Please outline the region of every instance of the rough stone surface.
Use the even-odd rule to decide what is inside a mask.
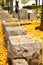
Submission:
[[[13,17],[18,18],[18,14],[19,15],[19,19],[28,19],[28,14],[26,9],[23,9],[19,11],[19,14],[15,13],[14,11],[13,16]]]

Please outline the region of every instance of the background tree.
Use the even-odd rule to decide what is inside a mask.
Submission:
[[[40,0],[39,1],[39,6],[40,4]]]
[[[14,13],[13,12],[13,0],[10,0],[10,14]]]
[[[36,30],[39,29],[43,31],[43,0],[42,1],[42,9],[41,18],[41,22],[40,26],[35,28]]]
[[[9,3],[8,5],[9,0],[6,0],[6,4],[8,7]]]
[[[10,12],[11,15],[13,12],[13,0],[6,0],[6,5],[11,8],[7,11]]]
[[[37,0],[35,0],[36,4],[37,6]]]
[[[36,4],[36,5],[40,5],[40,0],[35,0]]]
[[[40,29],[43,30],[43,0],[42,1],[42,10],[41,21]]]

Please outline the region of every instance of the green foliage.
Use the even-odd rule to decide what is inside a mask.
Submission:
[[[7,10],[11,9],[9,8],[11,7],[5,6],[3,7],[2,8],[2,9]]]
[[[34,13],[37,14],[38,14],[38,12],[42,10],[42,8],[36,8]]]
[[[31,9],[35,9],[39,8],[39,9],[43,7],[40,5],[35,6],[37,5],[30,5],[28,6],[24,6],[23,8]]]
[[[32,4],[33,6],[37,4]]]
[[[38,10],[39,12],[38,8],[34,10],[36,11],[33,13],[38,14]]]

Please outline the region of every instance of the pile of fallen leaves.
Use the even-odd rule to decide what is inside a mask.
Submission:
[[[4,36],[2,26],[1,22],[0,24],[0,65],[8,65],[7,58],[7,51],[5,47],[4,46]]]
[[[42,52],[43,50],[43,31],[39,30],[40,29],[35,30],[36,27],[40,26],[40,24],[41,22],[37,20],[36,22],[35,20],[31,22],[33,23],[29,25],[25,25],[25,28],[27,28],[27,32],[30,34],[34,34],[36,36],[40,39],[42,40]],[[42,53],[42,64],[43,62],[43,51]]]

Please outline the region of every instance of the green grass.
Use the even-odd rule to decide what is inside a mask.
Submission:
[[[7,6],[3,6],[5,7],[2,7],[2,9],[7,10],[11,9]]]
[[[23,8],[32,9],[37,9],[37,8],[41,9],[42,7],[42,5],[36,5],[38,6],[34,5],[31,5],[27,6],[23,6]]]

